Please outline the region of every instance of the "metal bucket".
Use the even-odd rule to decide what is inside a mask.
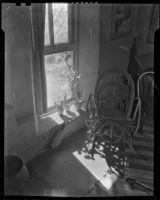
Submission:
[[[18,189],[24,186],[26,182],[29,178],[29,173],[27,168],[22,159],[16,155],[6,155],[4,158],[4,183],[5,191],[9,191],[13,190]]]

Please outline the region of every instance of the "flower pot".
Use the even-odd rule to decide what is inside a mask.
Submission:
[[[5,192],[8,192],[13,191],[19,189],[24,186],[26,182],[29,178],[29,173],[27,168],[22,159],[16,155],[6,155],[4,158],[4,184]]]

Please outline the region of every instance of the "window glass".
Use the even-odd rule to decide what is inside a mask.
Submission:
[[[47,92],[47,106],[48,108],[52,106],[54,106],[58,99],[64,101],[71,98],[72,96],[70,81],[71,81],[71,77],[70,68],[73,67],[73,51],[66,51],[58,53],[45,56],[45,72],[46,76]]]
[[[69,35],[68,18],[69,14],[68,13],[68,4],[66,3],[52,3],[53,19],[53,25],[54,40],[54,44],[67,43],[69,42]]]

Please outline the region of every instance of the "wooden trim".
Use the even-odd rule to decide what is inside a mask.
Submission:
[[[147,36],[147,41],[145,42],[152,44],[154,43],[154,33],[157,28],[158,28],[158,24],[159,6],[158,4],[154,4],[152,8],[151,15],[151,19],[149,24]]]
[[[73,61],[74,69],[78,71],[79,71],[79,33],[78,35],[79,31],[79,17],[78,19],[79,13],[79,9],[78,5],[80,4],[74,4],[73,7],[73,18],[72,16],[73,29],[72,34],[73,32],[73,36],[72,39],[73,37],[74,47],[74,54]],[[80,90],[80,84],[78,80],[78,90]]]
[[[45,68],[45,64],[44,62],[44,66],[41,70],[41,80],[42,94],[42,102],[43,100],[42,105],[42,110],[43,108],[42,113],[44,113],[46,111],[47,107],[47,87],[46,83]]]
[[[64,45],[52,47],[49,47],[49,46],[45,48],[45,55],[53,54],[62,52],[66,51],[70,51],[74,49],[74,45],[72,44],[68,45]]]
[[[69,43],[66,43],[54,44],[54,40],[53,21],[53,17],[52,8],[51,4],[48,4],[48,8],[49,26],[49,31],[51,43],[51,45],[45,46],[44,55],[49,55],[59,53],[66,51],[73,51],[73,65],[76,71],[77,69],[78,71],[78,36],[77,38],[78,30],[78,18],[77,14],[78,9],[77,5],[73,4],[68,4],[68,23],[69,39]],[[47,100],[46,102],[45,109],[45,113],[51,112],[55,110],[55,106],[50,107],[52,108],[47,108]],[[42,70],[42,75],[45,76],[45,70]],[[46,88],[46,82],[43,82],[43,85],[44,83]],[[46,93],[46,99],[47,97],[47,91]]]
[[[73,19],[72,17],[73,11],[73,9],[71,5],[69,3],[68,8],[68,42],[71,43],[73,42],[73,37],[72,39],[73,35],[73,30],[72,32],[73,25],[73,21],[72,23]]]
[[[78,65],[79,54],[77,53],[79,53],[78,50],[79,45],[78,40],[78,9],[77,5],[73,5],[72,10],[73,8],[72,13],[72,30],[73,28],[72,33],[73,34],[72,37],[74,45],[74,53],[73,64],[75,68],[75,70],[79,70]]]
[[[49,3],[48,6],[48,16],[49,28],[49,32],[51,44],[53,47],[54,43],[54,32],[53,19],[52,6],[53,5]]]

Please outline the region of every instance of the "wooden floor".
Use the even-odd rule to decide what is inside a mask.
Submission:
[[[77,196],[120,196],[131,195],[129,196],[138,195],[152,195],[152,193],[141,189],[132,188],[127,182],[120,178],[119,174],[115,169],[115,173],[108,173],[109,167],[113,167],[113,156],[109,156],[109,152],[105,158],[100,153],[95,153],[94,159],[91,159],[86,150],[87,139],[86,138],[86,129],[80,132],[73,135],[68,138],[55,150],[49,149],[39,155],[28,164],[28,168],[30,173],[30,178],[25,187],[17,192],[19,195],[40,196],[68,196],[72,197]],[[135,148],[140,156],[135,154],[128,149],[126,151],[129,165],[126,169],[126,177],[135,178],[142,181],[150,187],[153,187],[153,131],[145,131],[144,136],[135,138]]]
[[[127,154],[127,159],[129,163],[129,166],[127,170],[126,171],[126,175],[129,177],[136,178],[136,179],[141,181],[146,184],[150,187],[153,188],[153,170],[154,166],[153,161],[154,161],[153,148],[154,148],[153,143],[153,131],[147,131],[146,129],[144,137],[135,137],[134,148],[135,148],[137,152],[135,154],[128,149],[126,150]]]

